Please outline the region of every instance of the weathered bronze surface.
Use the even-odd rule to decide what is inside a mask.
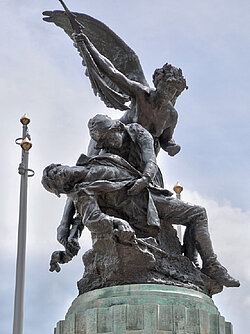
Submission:
[[[78,240],[85,225],[91,231],[93,246],[83,257],[85,272],[78,284],[80,294],[94,289],[111,286],[138,283],[156,283],[180,286],[195,289],[210,295],[220,292],[224,286],[239,286],[239,282],[230,276],[227,271],[219,262],[213,249],[208,230],[208,221],[205,209],[199,206],[186,203],[172,197],[172,193],[164,188],[162,175],[156,161],[157,155],[161,147],[172,157],[180,151],[180,146],[174,142],[173,135],[178,116],[174,106],[177,98],[187,86],[181,70],[167,64],[154,72],[153,79],[155,88],[150,88],[146,81],[137,56],[118,36],[102,23],[84,14],[70,13],[65,6],[66,14],[62,11],[46,11],[44,20],[60,26],[73,39],[87,69],[86,73],[90,81],[94,92],[107,106],[126,111],[120,120],[113,120],[107,116],[97,115],[88,122],[91,139],[87,155],[81,154],[75,166],[71,167],[53,164],[45,168],[42,181],[45,188],[59,196],[64,193],[68,196],[62,220],[57,231],[58,240],[64,247],[65,251],[55,251],[51,256],[50,271],[60,271],[60,264],[69,262],[78,252],[80,248]],[[171,224],[179,224],[187,227],[182,247]],[[198,253],[202,261],[202,268],[199,267],[197,257]]]

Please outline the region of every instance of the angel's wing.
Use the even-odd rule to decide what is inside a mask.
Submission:
[[[128,79],[139,82],[145,86],[149,86],[146,80],[141,66],[138,57],[135,53],[125,42],[103,23],[85,14],[78,13],[74,13],[76,20],[84,26],[84,32],[100,53],[111,61],[115,68],[125,75]],[[126,108],[124,104],[125,99],[124,97],[123,102],[121,97],[123,93],[119,88],[106,77],[102,78],[104,80],[97,85],[96,85],[90,77],[90,80],[95,93],[98,94],[108,107],[112,107],[123,110]],[[43,18],[46,22],[52,22],[63,29],[70,37],[72,40],[72,33],[74,32],[67,16],[64,11],[46,11],[42,13],[47,17]],[[112,103],[116,100],[119,100],[119,103]],[[86,65],[86,58],[82,64]]]

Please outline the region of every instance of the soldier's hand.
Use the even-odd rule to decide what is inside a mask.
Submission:
[[[134,184],[128,191],[128,195],[136,195],[142,191],[148,184],[148,180],[147,177],[143,176],[143,177],[137,180]]]

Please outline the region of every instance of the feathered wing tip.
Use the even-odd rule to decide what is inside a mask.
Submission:
[[[92,74],[90,71],[89,76],[90,82],[95,94],[99,96],[102,101],[104,102],[107,107],[109,107],[121,110],[126,110],[129,108],[124,104],[129,101],[129,97],[114,90],[108,86],[105,82],[94,70]]]
[[[143,71],[138,58],[134,51],[118,36],[109,28],[101,22],[85,14],[78,13],[74,13],[77,21],[84,26],[84,32],[99,52],[105,57],[110,60],[117,70],[124,74],[128,79],[136,81],[144,85],[149,87],[144,75]],[[87,74],[91,82],[95,95],[98,95],[107,107],[111,107],[116,109],[125,110],[129,108],[124,104],[130,99],[109,79],[105,76],[90,70],[85,58],[83,60],[83,65],[88,67]],[[47,22],[52,22],[63,29],[73,41],[72,34],[74,32],[67,16],[64,11],[45,11],[43,20]]]

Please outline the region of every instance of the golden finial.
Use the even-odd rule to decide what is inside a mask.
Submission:
[[[173,189],[177,195],[177,196],[181,196],[180,195],[183,190],[183,188],[179,183],[178,181],[175,186],[174,185]]]
[[[25,139],[23,139],[20,145],[21,145],[21,146],[24,151],[29,151],[32,146],[32,142],[30,141],[28,137],[25,137]]]
[[[26,115],[28,114],[25,114],[21,117],[20,122],[24,125],[28,125],[30,122],[30,118]]]

